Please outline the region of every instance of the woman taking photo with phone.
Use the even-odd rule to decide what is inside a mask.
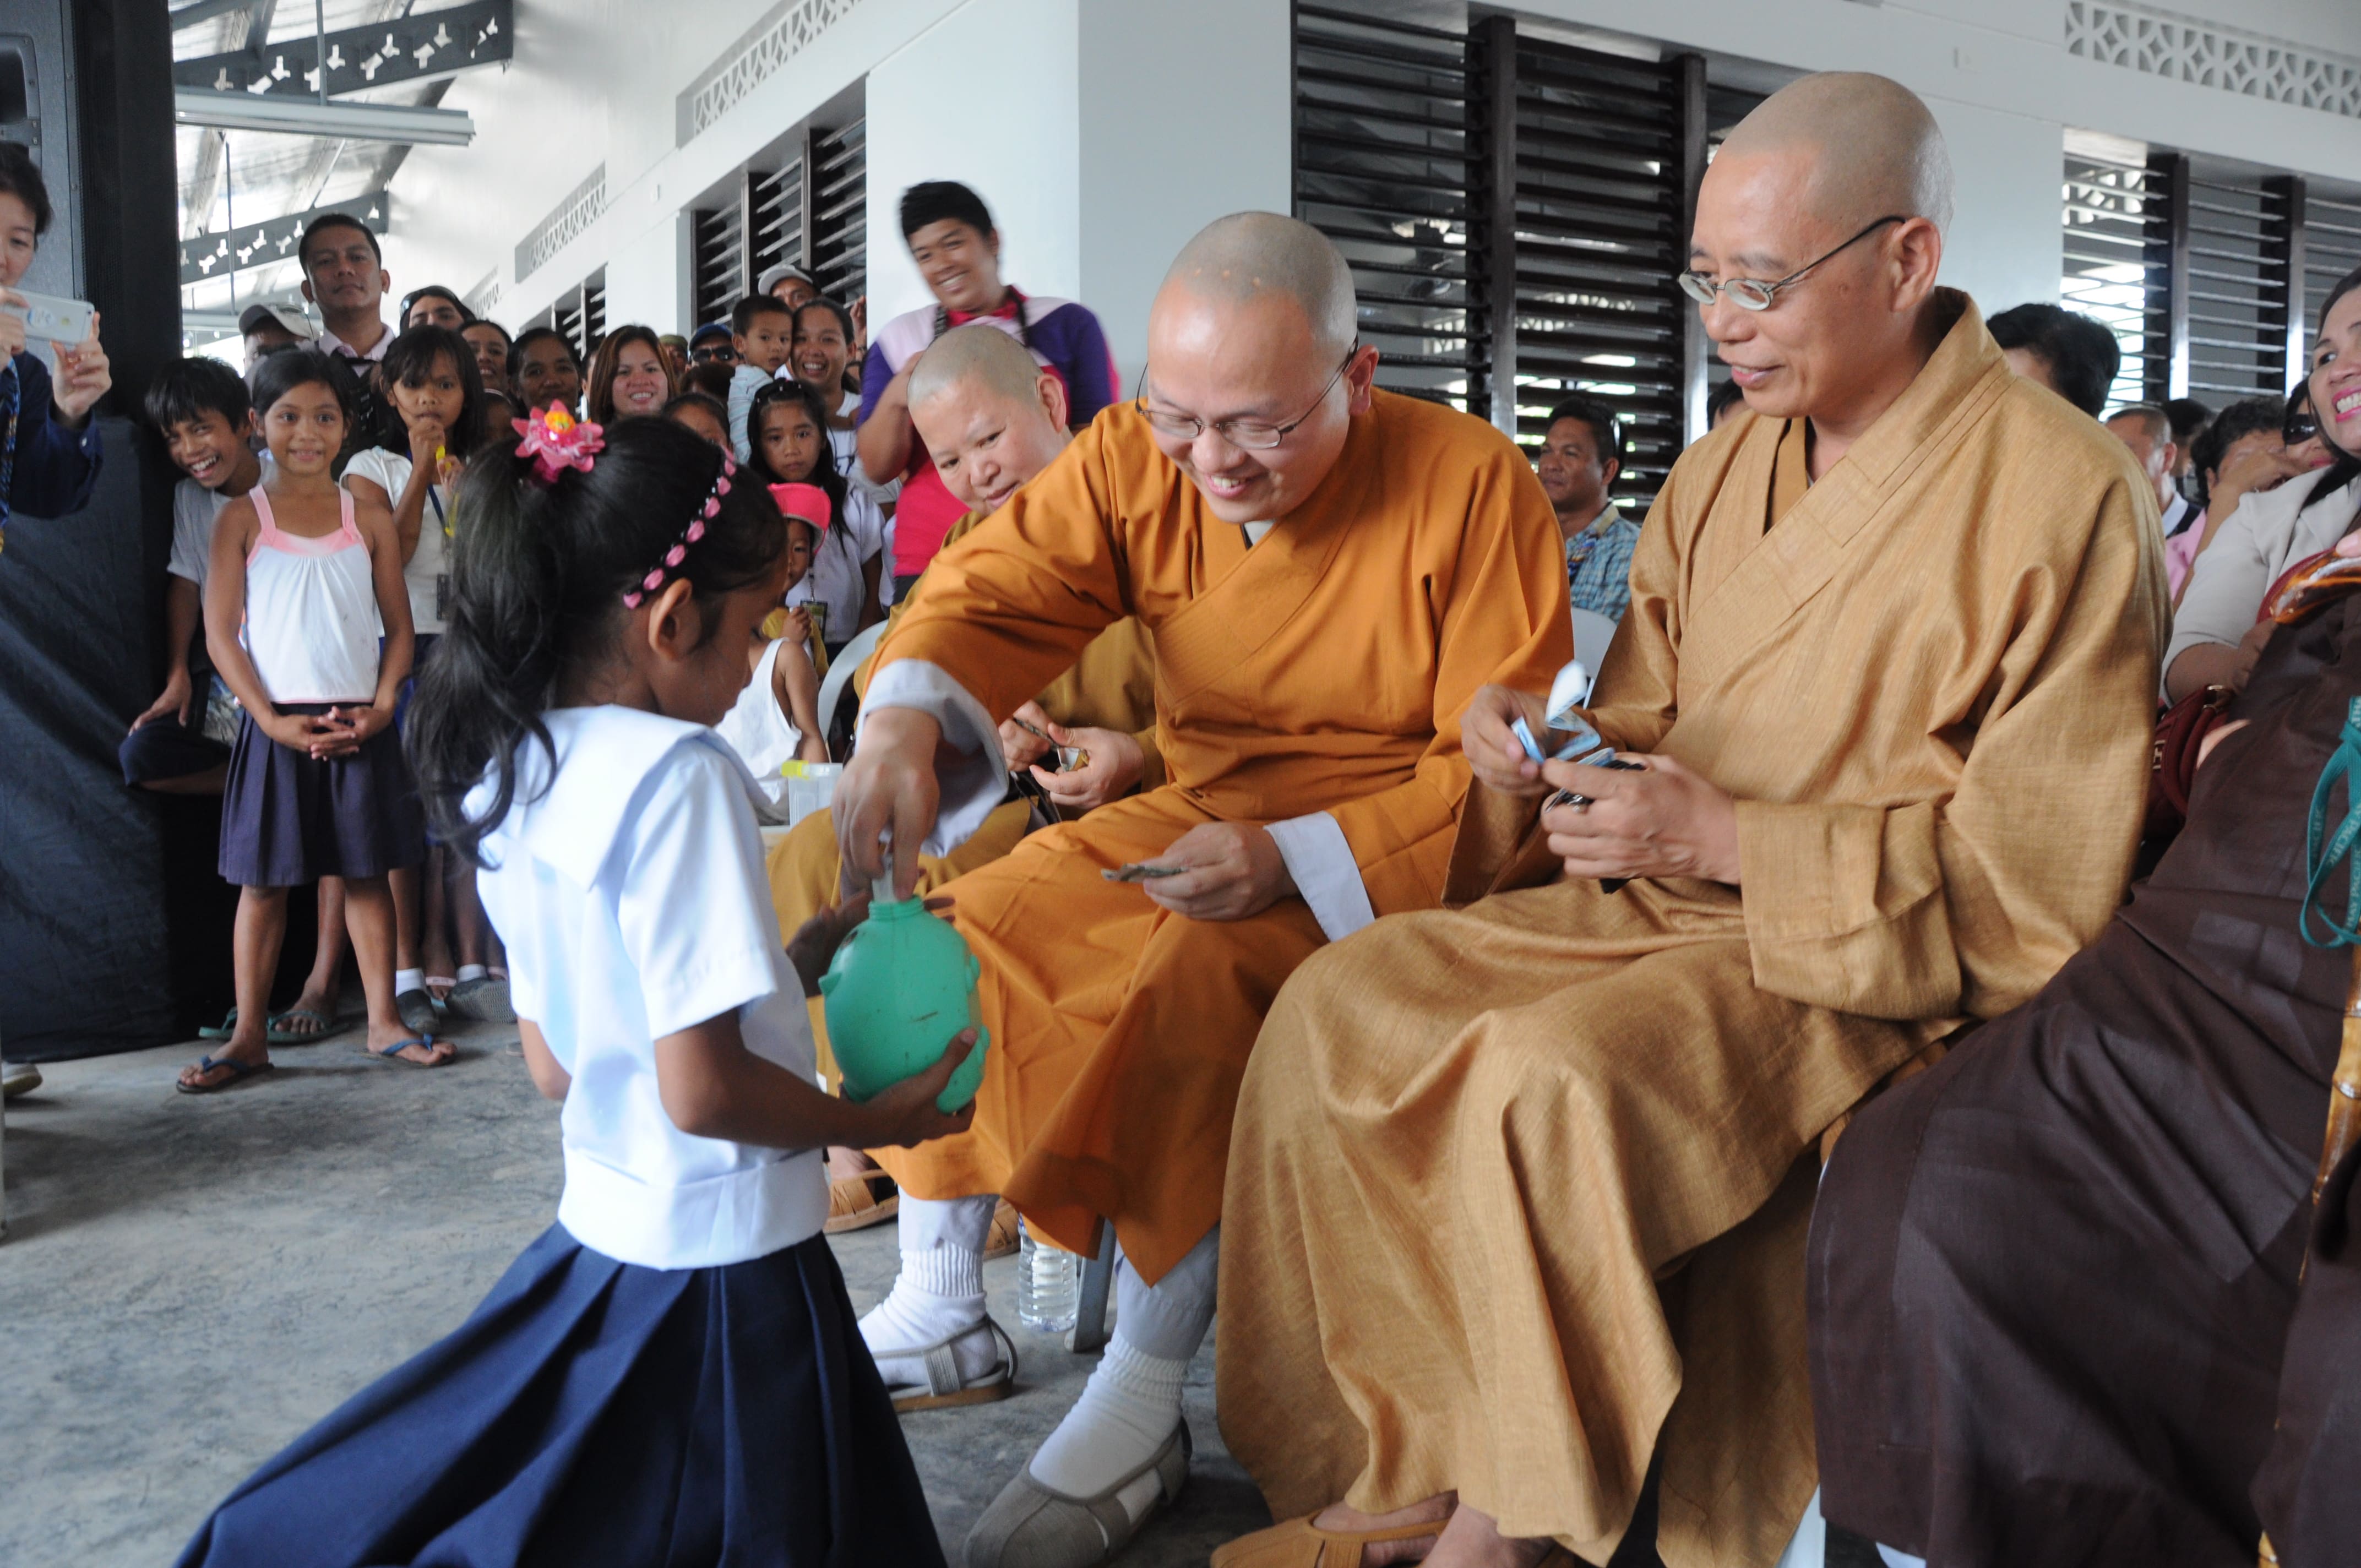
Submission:
[[[0,140],[0,526],[16,510],[49,518],[78,510],[89,497],[100,465],[100,436],[89,412],[112,384],[107,358],[98,341],[98,316],[92,312],[89,334],[80,344],[56,345],[59,373],[53,384],[47,364],[28,348],[26,299],[14,289],[32,264],[40,236],[49,225],[53,210],[40,173],[23,147]]]

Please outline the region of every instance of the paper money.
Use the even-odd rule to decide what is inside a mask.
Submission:
[[[1143,862],[1133,862],[1115,869],[1102,871],[1104,880],[1119,883],[1136,883],[1181,874],[1190,868],[1159,866]]]

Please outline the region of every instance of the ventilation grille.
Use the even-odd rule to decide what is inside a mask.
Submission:
[[[743,215],[741,206],[735,203],[713,209],[692,211],[692,313],[699,325],[725,318],[734,304],[749,291],[750,280],[746,277]]]
[[[783,261],[801,265],[804,254],[803,162],[797,158],[776,172],[750,171],[746,176],[745,223],[752,238],[748,270],[751,280],[758,281],[764,270]]]
[[[866,292],[867,193],[865,157],[865,120],[856,119],[840,130],[813,132],[807,161],[811,171],[808,266],[823,293],[849,306]]]
[[[2150,299],[2150,228],[2159,228],[2169,247],[2169,203],[2161,177],[2141,163],[2070,148],[2064,160],[2061,304],[2097,319],[2115,335],[2124,359],[2109,396],[2111,404],[2163,400],[2169,368],[2169,333],[2160,281]]]
[[[1484,398],[1477,367],[1489,358],[1470,317],[1469,73],[1465,36],[1306,5],[1296,7],[1294,214],[1334,240],[1354,271],[1362,340],[1379,349],[1378,384],[1466,409]]]
[[[2216,407],[2237,398],[2286,391],[2290,287],[2287,261],[2290,239],[2288,189],[2279,181],[2248,177],[2217,179],[2195,173],[2190,179],[2188,233],[2188,394]]]

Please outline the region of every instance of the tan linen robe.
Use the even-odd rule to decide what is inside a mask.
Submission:
[[[2009,370],[1971,303],[1949,293],[1957,319],[1917,379],[1817,485],[1805,488],[1801,432],[1748,414],[1679,458],[1634,554],[1631,605],[1600,672],[1594,718],[1614,744],[1679,759],[1738,796],[1743,886],[1640,879],[1614,896],[1587,878],[1495,894],[1466,909],[1387,919],[1305,964],[1279,996],[1249,1065],[1233,1135],[1220,1287],[1219,1405],[1224,1435],[1282,1519],[1341,1499],[1383,1512],[1453,1488],[1514,1537],[1550,1537],[1600,1563],[1623,1534],[1652,1453],[1663,1451],[1661,1552],[1672,1568],[1773,1562],[1814,1485],[1801,1268],[1819,1135],[1883,1077],[1960,1021],[2016,1004],[2097,932],[2124,891],[2141,813],[2166,599],[2155,499],[2104,429]],[[1467,806],[1454,899],[1480,894],[1534,808],[1480,793]]]
[[[997,722],[1038,690],[1109,623],[1133,615],[1154,634],[1159,727],[1169,784],[1027,838],[1009,855],[946,884],[960,930],[983,960],[982,1009],[992,1037],[974,1123],[966,1134],[878,1157],[898,1182],[923,1198],[1004,1192],[1038,1230],[1071,1249],[1088,1248],[1105,1217],[1144,1279],[1159,1278],[1217,1222],[1235,1090],[1266,1008],[1290,972],[1325,940],[1311,907],[1295,895],[1246,920],[1208,923],[1165,913],[1137,886],[1105,882],[1102,871],[1155,856],[1199,824],[1334,817],[1377,914],[1436,906],[1469,773],[1458,743],[1458,716],[1482,684],[1544,685],[1571,652],[1566,593],[1553,512],[1522,454],[1479,420],[1380,391],[1318,489],[1250,548],[1243,530],[1211,516],[1195,487],[1158,451],[1136,406],[1115,406],[981,527],[932,563],[906,618],[879,649],[877,682],[900,660],[921,659],[957,677]]]

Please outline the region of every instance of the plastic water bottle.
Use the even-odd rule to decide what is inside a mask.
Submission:
[[[1081,1260],[1077,1255],[1038,1241],[1028,1226],[1020,1222],[1018,1317],[1027,1327],[1041,1332],[1064,1332],[1072,1329],[1077,1321],[1081,1278]]]

